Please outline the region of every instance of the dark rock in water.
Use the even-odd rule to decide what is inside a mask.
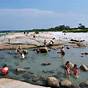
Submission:
[[[88,80],[79,84],[80,88],[88,88]]]
[[[82,54],[81,57],[83,57]]]
[[[45,62],[40,65],[44,66],[51,65],[51,63],[49,62]]]
[[[41,47],[43,48],[39,48],[39,52],[42,53],[47,53],[48,51],[47,47]]]
[[[47,80],[48,86],[52,87],[57,88],[59,87],[59,83],[60,81],[54,77],[48,77]]]
[[[83,52],[85,53],[81,53],[81,55],[88,55],[88,52]]]
[[[22,68],[16,68],[15,70],[15,74],[21,74],[25,72],[26,72],[26,70]]]
[[[72,39],[69,41],[81,42],[86,41],[84,40],[78,40]]]
[[[88,71],[88,67],[87,66],[83,64],[83,65],[80,66],[80,69],[83,71]]]
[[[66,49],[71,49],[68,47],[66,47]]]

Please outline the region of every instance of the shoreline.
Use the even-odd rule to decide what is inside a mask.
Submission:
[[[16,50],[18,46],[19,48],[19,46],[23,49],[28,49],[32,48],[45,47],[43,46],[39,46],[31,44],[0,44],[0,50]],[[63,45],[62,44],[58,45],[60,44],[55,44],[49,47],[55,48],[59,48]],[[48,47],[48,46],[47,45],[47,47]]]
[[[21,48],[26,49],[30,48],[34,48],[38,46],[34,45],[30,45],[26,44],[0,44],[0,50],[13,50],[17,49],[17,47],[21,46]]]

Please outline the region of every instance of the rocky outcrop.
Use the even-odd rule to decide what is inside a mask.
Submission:
[[[60,81],[54,77],[48,77],[47,82],[48,80],[48,86],[57,88],[58,86],[59,88],[59,83]]]
[[[79,84],[80,88],[88,88],[88,80]]]
[[[80,69],[83,71],[88,71],[88,67],[87,66],[83,64],[83,65],[80,66]]]
[[[0,88],[48,88],[50,87],[45,87],[41,86],[33,85],[29,83],[19,81],[11,79],[3,78],[1,79],[0,80]]]

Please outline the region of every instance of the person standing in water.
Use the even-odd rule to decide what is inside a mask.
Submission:
[[[66,55],[65,54],[64,46],[62,46],[60,50],[62,56]]]
[[[7,75],[9,71],[9,69],[7,65],[6,64],[1,68],[0,69],[1,73],[3,76],[7,76]]]
[[[78,78],[79,76],[79,70],[76,64],[74,64],[73,70],[73,74],[75,78]]]
[[[70,62],[68,60],[65,65],[65,71],[66,69],[65,73],[66,71],[66,77],[69,78],[71,73],[70,64]]]

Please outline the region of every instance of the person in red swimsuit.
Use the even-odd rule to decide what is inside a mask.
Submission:
[[[0,70],[2,75],[5,76],[8,74],[9,70],[8,66],[5,64]]]
[[[73,73],[76,79],[77,78],[79,77],[79,70],[76,64],[75,64],[73,69]]]

